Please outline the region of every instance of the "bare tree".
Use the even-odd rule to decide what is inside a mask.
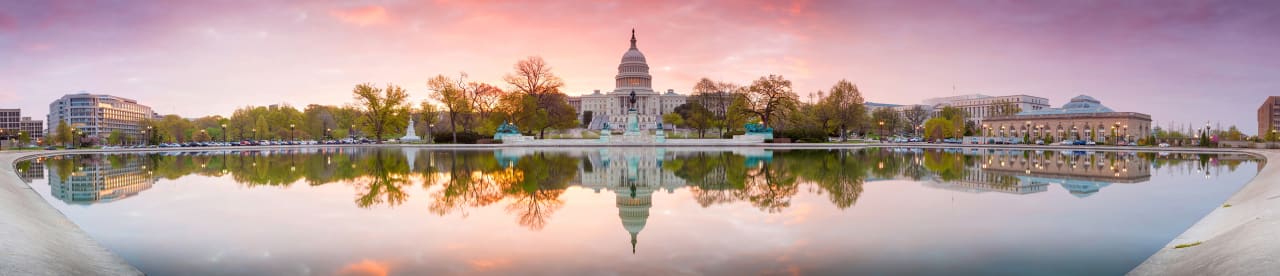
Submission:
[[[428,80],[427,85],[432,92],[431,98],[440,102],[449,118],[452,136],[452,142],[457,144],[457,125],[460,115],[470,112],[471,105],[465,92],[456,84],[454,80],[442,75],[438,75]]]
[[[562,80],[551,72],[551,68],[541,57],[533,56],[517,62],[514,66],[515,73],[504,76],[504,80],[513,87],[514,91],[536,97],[542,103],[544,96],[551,93],[556,92],[564,85]]]
[[[929,119],[930,116],[929,111],[925,110],[922,106],[917,105],[903,112],[904,118],[909,125],[907,126],[910,130],[914,131],[919,129],[923,127],[924,122]]]
[[[758,116],[764,126],[770,126],[773,118],[784,115],[795,108],[798,104],[798,95],[792,91],[791,82],[778,75],[770,75],[765,77],[762,77],[752,83],[746,90],[746,108],[742,111]]]

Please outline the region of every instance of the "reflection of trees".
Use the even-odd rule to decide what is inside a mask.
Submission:
[[[877,155],[885,152],[871,149],[860,151],[852,151],[844,150],[833,153],[826,153],[818,152],[807,158],[813,160],[805,163],[814,163],[798,166],[806,180],[811,181],[820,188],[819,193],[826,192],[830,201],[838,208],[843,209],[850,207],[855,203],[862,192],[867,170],[868,163],[877,159],[868,159],[863,154],[871,153]],[[898,169],[897,164],[884,168]],[[883,162],[890,162],[898,164],[887,159],[879,159]]]
[[[442,176],[442,188],[436,191],[432,196],[432,202],[429,208],[431,212],[440,215],[458,212],[466,216],[466,209],[487,206],[499,201],[505,197],[504,187],[515,181],[514,179],[521,178],[521,173],[512,169],[500,170],[495,158],[489,153],[474,151],[452,151],[440,153],[438,157],[443,160],[448,160],[445,166],[438,170],[448,173]]]
[[[706,207],[716,204],[730,203],[736,200],[733,191],[744,188],[746,165],[746,160],[744,156],[726,152],[696,152],[666,161],[662,164],[665,170],[672,171],[674,175],[685,180],[692,195],[701,206]]]
[[[357,190],[356,202],[358,207],[365,208],[375,205],[387,204],[389,206],[396,206],[403,203],[408,197],[404,190],[410,184],[407,180],[408,164],[402,155],[389,154],[384,151],[376,151],[373,158],[367,159],[358,166],[369,172],[368,176],[357,178],[353,181]]]
[[[521,158],[515,166],[516,170],[522,172],[520,178],[512,178],[514,185],[508,187],[507,192],[513,200],[505,209],[509,212],[517,214],[520,224],[534,230],[539,230],[544,227],[552,214],[565,204],[560,196],[567,187],[568,183],[577,176],[577,159],[567,155],[539,152]]]
[[[771,213],[776,213],[790,206],[790,198],[798,192],[797,175],[792,171],[787,169],[785,158],[765,162],[755,169],[750,169],[746,171],[743,189],[738,190],[734,193],[739,199],[746,200],[762,210]]]
[[[956,153],[941,151],[924,151],[924,167],[931,171],[944,181],[952,181],[962,179],[968,174],[965,165],[965,156],[960,153]]]
[[[560,196],[567,187],[569,182],[576,178],[579,160],[569,155],[541,152],[521,157],[513,166],[502,168],[492,153],[482,152],[459,151],[446,153],[440,157],[449,159],[445,168],[440,169],[448,174],[442,177],[442,187],[432,195],[433,201],[429,207],[432,212],[438,215],[445,215],[456,212],[466,215],[467,209],[487,206],[505,199],[510,201],[505,210],[516,215],[519,224],[535,230],[544,228],[551,215],[565,204]]]

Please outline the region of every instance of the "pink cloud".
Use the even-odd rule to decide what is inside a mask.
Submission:
[[[330,11],[330,15],[345,23],[361,26],[366,26],[387,23],[390,19],[385,7],[375,5],[348,9],[339,9]]]

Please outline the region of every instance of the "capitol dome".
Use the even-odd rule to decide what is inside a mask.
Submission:
[[[637,49],[637,41],[635,35],[635,31],[633,28],[630,43],[630,47],[624,54],[618,67],[618,73],[615,78],[616,82],[616,91],[628,91],[639,90],[643,92],[651,92],[652,88],[651,84],[652,80],[645,56]]]

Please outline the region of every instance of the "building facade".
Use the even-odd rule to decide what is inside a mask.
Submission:
[[[150,171],[146,169],[146,161],[140,156],[128,156],[121,158],[122,162],[114,164],[106,160],[96,159],[79,161],[82,163],[62,162],[52,162],[48,163],[51,172],[58,171],[58,167],[79,164],[79,168],[66,177],[53,176],[48,178],[52,196],[72,205],[87,205],[114,201],[135,196],[141,192],[152,188],[156,180]]]
[[[615,77],[615,89],[606,93],[596,90],[592,93],[569,98],[570,105],[577,105],[579,119],[586,119],[584,114],[588,112],[592,113],[587,124],[589,129],[602,129],[607,121],[612,129],[620,129],[624,127],[628,110],[632,107],[628,99],[633,92],[636,96],[636,101],[634,107],[638,113],[640,130],[654,129],[661,120],[663,114],[674,112],[674,108],[687,102],[687,96],[675,93],[671,88],[664,93],[659,93],[652,88],[652,80],[645,56],[638,50],[633,29],[630,47],[624,54]]]
[[[1061,108],[1052,108],[1024,111],[1012,116],[987,117],[980,125],[981,135],[987,137],[1018,138],[1030,136],[1034,140],[1050,136],[1054,141],[1069,140],[1084,140],[1100,142],[1135,141],[1149,137],[1151,133],[1151,117],[1146,114],[1131,112],[1116,112],[1104,106],[1097,100],[1089,96],[1081,95],[1074,98]]]
[[[933,106],[935,110],[941,110],[943,107],[948,106],[959,108],[968,114],[967,120],[977,123],[980,123],[988,117],[997,116],[1001,115],[1000,111],[1005,106],[1011,104],[1022,111],[1035,111],[1049,108],[1049,102],[1047,98],[1025,95],[993,96],[978,94],[956,96],[926,99],[923,104]]]
[[[1280,131],[1280,96],[1269,96],[1258,109],[1258,137],[1266,137],[1269,132],[1274,131]]]
[[[50,109],[47,122],[47,128],[55,132],[59,122],[65,122],[74,129],[80,131],[87,137],[97,137],[104,138],[114,131],[120,131],[128,137],[141,137],[143,128],[140,121],[158,117],[149,106],[140,104],[135,100],[108,95],[83,93],[66,95],[50,104]]]
[[[45,132],[43,128],[43,122],[39,120],[33,120],[29,117],[22,117],[20,109],[0,109],[0,137],[7,139],[15,139],[22,134],[27,134],[32,143],[37,143],[43,139]]]

